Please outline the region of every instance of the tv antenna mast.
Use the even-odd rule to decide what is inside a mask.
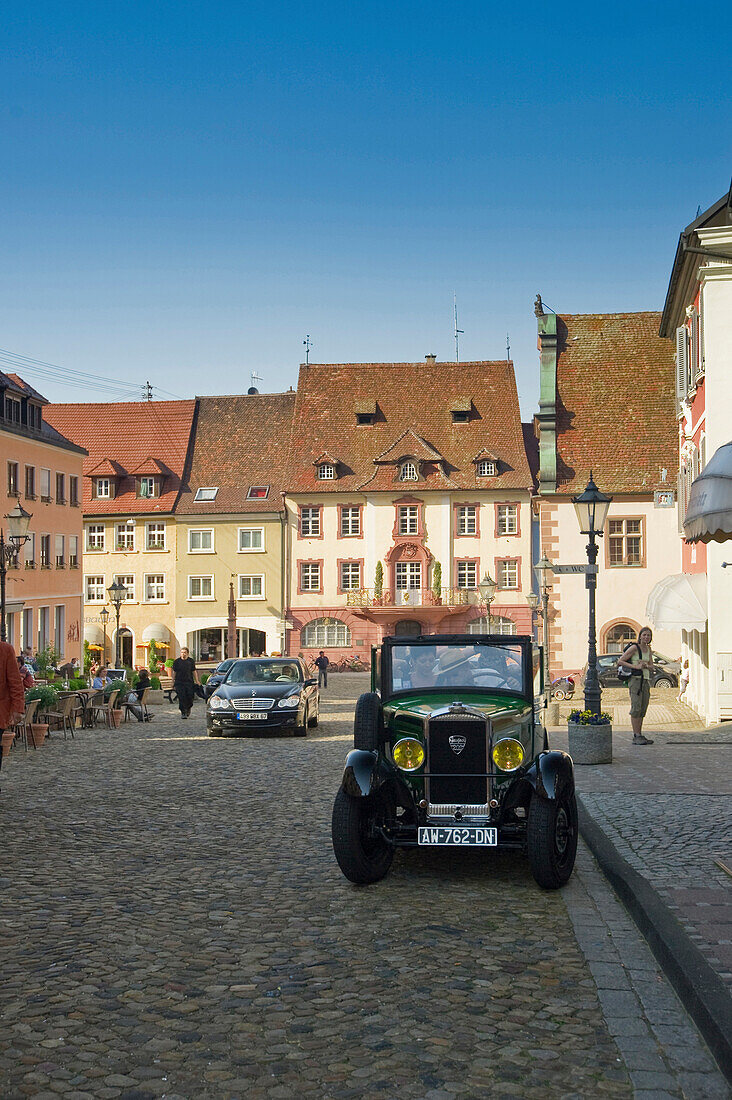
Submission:
[[[147,380],[142,387],[142,399],[148,401],[152,401],[153,397],[153,388],[152,384]]]
[[[456,364],[459,363],[459,335],[464,334],[464,330],[460,330],[458,327],[458,314],[457,309],[456,294],[454,294],[454,333],[456,357]]]
[[[506,341],[506,358],[507,362],[510,362],[510,342],[509,335],[507,332]]]
[[[257,372],[253,370],[250,375],[251,385],[253,388],[257,388],[257,383],[263,382],[263,377],[259,376]]]
[[[312,345],[309,333],[303,343],[306,349],[306,365],[310,364],[309,363],[309,356]]]

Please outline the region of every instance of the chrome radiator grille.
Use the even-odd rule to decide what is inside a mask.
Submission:
[[[459,808],[463,817],[470,817],[475,816],[486,817],[490,817],[490,806],[488,803],[484,804],[452,804],[448,803],[442,804],[433,803],[428,804],[427,813],[427,817],[440,816],[447,816],[452,817]]]
[[[254,711],[267,710],[271,709],[274,704],[274,699],[268,698],[253,698],[232,698],[231,703],[234,708],[240,711]]]

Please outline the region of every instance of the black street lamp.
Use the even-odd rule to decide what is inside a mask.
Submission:
[[[103,629],[103,656],[102,665],[106,668],[106,641],[107,639],[106,630],[109,619],[110,613],[108,609],[105,607],[100,610],[99,616]]]
[[[488,572],[486,572],[478,587],[482,603],[484,604],[487,614],[487,619],[488,633],[491,634],[491,605],[495,598],[497,585]]]
[[[116,617],[115,658],[115,667],[120,668],[120,638],[119,629],[120,611],[122,604],[126,599],[127,589],[119,580],[115,580],[107,590],[111,602],[115,609]]]
[[[28,528],[32,517],[30,513],[26,512],[18,501],[13,509],[6,515],[9,543],[5,542],[2,529],[0,527],[0,640],[6,641],[6,574],[8,569],[15,561],[22,545],[29,539]]]
[[[582,494],[572,498],[579,523],[581,533],[589,535],[589,541],[586,548],[589,567],[585,582],[589,593],[588,666],[585,681],[585,709],[596,715],[601,714],[601,689],[597,673],[595,598],[597,579],[597,559],[598,549],[596,538],[602,536],[606,517],[613,498],[601,492],[595,484],[590,470],[590,479],[586,488]]]

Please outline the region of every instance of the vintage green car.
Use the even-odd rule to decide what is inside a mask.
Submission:
[[[357,884],[375,883],[387,874],[396,847],[464,846],[525,850],[536,883],[550,890],[566,884],[572,872],[577,848],[577,812],[572,759],[564,752],[550,750],[541,720],[544,702],[540,651],[528,636],[428,635],[417,638],[391,637],[372,653],[372,691],[360,696],[355,710],[354,749],[349,753],[332,815],[332,840],[337,861],[346,878]]]

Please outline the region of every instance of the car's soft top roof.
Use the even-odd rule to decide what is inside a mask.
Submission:
[[[455,634],[431,634],[415,636],[403,635],[391,636],[384,638],[382,644],[387,646],[420,644],[443,645],[453,645],[483,644],[487,643],[504,645],[513,644],[533,644],[533,639],[528,635]]]

